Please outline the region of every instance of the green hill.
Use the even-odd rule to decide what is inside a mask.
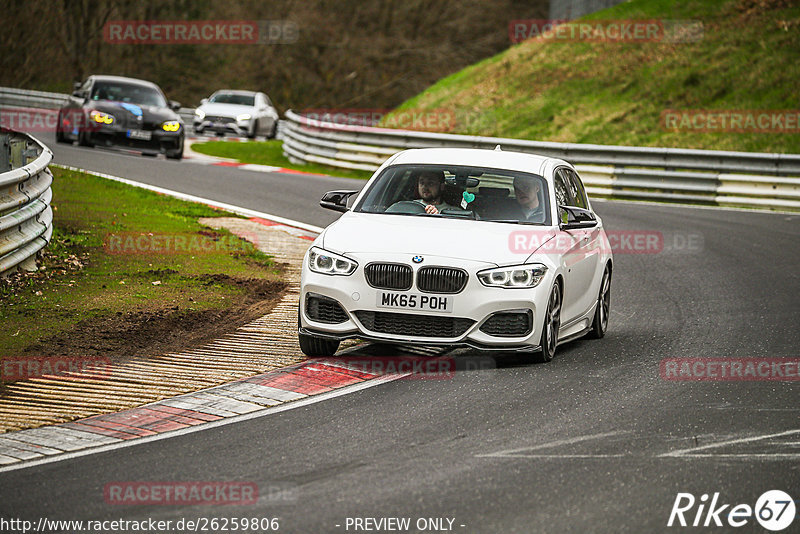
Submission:
[[[499,54],[445,78],[394,111],[443,111],[455,115],[454,133],[459,133],[564,142],[800,153],[800,130],[796,121],[800,110],[800,0],[633,0],[580,19],[606,29],[610,21],[655,20],[671,25],[676,20],[702,21],[702,36],[691,42],[666,42],[662,40],[619,42],[584,41],[537,37],[522,41]],[[702,132],[684,122],[684,128],[668,129],[664,115],[669,110],[699,110],[769,112],[794,110],[794,120],[790,112],[783,115],[788,133],[755,131],[736,132],[724,131]],[[782,129],[780,123],[772,123],[773,129]],[[697,121],[696,125],[714,125]]]

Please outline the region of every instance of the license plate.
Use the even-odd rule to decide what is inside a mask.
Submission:
[[[146,140],[150,140],[153,132],[141,130],[128,130],[127,134],[129,138],[134,139]]]
[[[412,310],[442,312],[448,313],[452,312],[453,306],[453,297],[447,296],[419,294],[388,292],[378,292],[376,306],[384,308],[405,309]]]

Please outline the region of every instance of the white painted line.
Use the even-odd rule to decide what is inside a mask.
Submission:
[[[476,455],[476,457],[493,457],[508,458],[527,457],[523,454],[518,454],[525,452],[569,445],[586,441],[599,439],[619,435],[630,433],[626,431],[614,431],[612,432],[602,433],[558,440],[534,446],[507,450],[486,454]],[[545,456],[568,456],[566,455],[542,455]],[[597,455],[597,457],[601,457],[605,455]]]
[[[14,459],[0,456],[0,464],[15,462],[5,467],[0,467],[0,473],[22,469],[66,460],[94,454],[138,445],[207,430],[240,422],[258,418],[305,406],[333,398],[345,395],[393,381],[408,375],[409,374],[384,376],[317,395],[293,402],[280,405],[245,414],[168,432],[121,442],[29,461],[21,463]]]
[[[247,217],[254,217],[266,219],[280,224],[305,230],[318,234],[322,232],[323,228],[298,221],[233,205],[212,200],[159,187],[111,175],[69,166],[55,164],[51,164],[50,166],[84,173],[103,178],[127,184],[136,187],[168,195],[180,199],[204,204],[228,211],[233,213]]]
[[[800,429],[777,433],[730,440],[728,440],[712,444],[673,451],[659,455],[661,457],[678,457],[690,454],[696,455],[697,451],[723,447],[729,445],[734,445],[744,443],[748,443],[778,437],[800,434]]]
[[[776,453],[772,454],[768,453],[728,453],[716,454],[712,453],[704,454],[692,454],[688,453],[683,455],[672,456],[672,458],[687,459],[699,459],[697,458],[710,459],[718,458],[725,459],[747,459],[770,460],[800,460],[800,453]],[[664,458],[664,455],[659,456]]]
[[[0,453],[3,453],[2,449],[5,447],[12,447],[10,448],[25,450],[43,455],[56,454],[60,454],[62,451],[38,445],[32,445],[24,442],[13,440],[13,433],[1,436],[0,439]]]
[[[590,203],[619,203],[645,205],[651,204],[663,207],[675,207],[710,210],[717,210],[766,214],[791,215],[798,216],[800,213],[791,211],[785,211],[762,208],[742,208],[723,206],[712,206],[685,204],[676,202],[672,202],[649,200],[645,201],[643,200],[621,199],[593,197],[589,195]]]

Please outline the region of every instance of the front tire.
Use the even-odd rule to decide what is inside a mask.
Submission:
[[[84,130],[80,130],[78,134],[78,144],[81,146],[92,148],[95,146],[89,137],[89,133]]]
[[[546,363],[552,361],[555,355],[555,351],[558,343],[558,335],[560,326],[561,294],[561,289],[557,281],[554,285],[549,298],[540,341],[541,350],[534,355],[534,361],[538,363]]]
[[[184,139],[181,136],[179,146],[176,150],[166,151],[165,155],[169,159],[181,160],[183,158],[184,148]]]
[[[607,330],[610,307],[610,297],[611,271],[609,266],[606,266],[601,282],[596,310],[590,332],[585,337],[592,339],[598,339],[603,338]]]
[[[64,134],[65,127],[62,115],[59,113],[56,127],[55,138],[57,143],[71,143]]]
[[[300,348],[304,355],[311,358],[330,357],[334,355],[338,349],[340,342],[336,340],[327,339],[299,332],[301,326],[300,321],[300,315],[301,311],[298,305],[298,339]]]

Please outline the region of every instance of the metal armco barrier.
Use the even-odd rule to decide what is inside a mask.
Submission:
[[[0,107],[16,107],[27,108],[50,109],[56,110],[61,108],[69,98],[68,94],[45,92],[4,87],[0,87]],[[178,113],[186,125],[191,126],[193,120],[195,108],[180,108]]]
[[[34,138],[25,134],[5,130],[0,132],[0,277],[5,276],[17,270],[36,270],[35,255],[49,243],[53,230],[53,214],[50,204],[52,197],[51,185],[53,178],[48,166],[52,159],[52,152],[44,145]]]
[[[289,110],[284,135],[283,154],[296,163],[312,162],[342,168],[373,171],[394,153],[407,148],[460,147],[492,149],[499,144],[504,150],[525,152],[560,158],[575,164],[591,196],[729,206],[740,206],[784,210],[800,210],[800,154],[779,154],[561,143],[449,134],[345,125],[309,119]]]

